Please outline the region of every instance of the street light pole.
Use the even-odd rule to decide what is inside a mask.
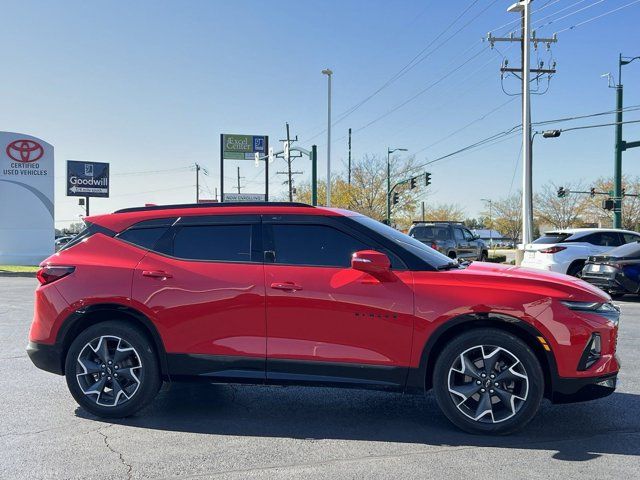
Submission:
[[[407,151],[407,148],[396,148],[392,149],[388,146],[387,153],[387,191],[386,218],[387,224],[391,225],[390,224],[391,210],[391,200],[390,196],[391,188],[391,180],[390,159],[390,155],[397,151]]]
[[[327,68],[327,69],[322,70],[321,74],[327,75],[328,81],[328,112],[327,135],[327,175],[326,198],[326,206],[329,207],[331,206],[331,83],[333,71]]]
[[[493,247],[492,234],[492,199],[481,199],[481,201],[486,202],[489,204],[489,238],[490,246]]]

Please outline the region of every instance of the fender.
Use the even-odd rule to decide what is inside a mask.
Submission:
[[[503,314],[493,313],[475,313],[462,315],[449,320],[440,326],[429,338],[423,348],[418,368],[410,368],[407,378],[406,387],[406,392],[425,392],[431,388],[431,380],[435,361],[440,351],[444,346],[447,339],[469,329],[485,327],[492,327],[502,329],[511,332],[525,342],[534,352],[539,360],[545,376],[545,395],[551,395],[552,387],[558,377],[555,359],[552,353],[544,349],[537,337],[545,338],[543,334],[530,324],[518,318]]]
[[[56,343],[59,347],[62,354],[63,359],[71,343],[78,333],[91,324],[96,323],[103,320],[100,318],[96,321],[82,322],[88,315],[92,316],[97,313],[117,313],[133,319],[133,323],[135,323],[142,326],[144,331],[152,338],[158,354],[161,371],[164,377],[169,379],[168,366],[164,344],[154,324],[143,314],[137,310],[129,306],[113,303],[104,303],[100,304],[94,304],[77,310],[67,317],[62,324],[57,334]]]

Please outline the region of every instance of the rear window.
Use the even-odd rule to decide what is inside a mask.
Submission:
[[[152,250],[163,234],[167,231],[167,227],[154,227],[152,228],[144,228],[130,229],[123,232],[116,237],[118,238],[148,250]]]
[[[422,240],[426,239],[431,240],[450,240],[450,229],[445,226],[415,226],[411,231],[410,236],[417,239]]]
[[[85,228],[81,231],[69,241],[60,248],[59,252],[66,250],[87,239],[93,235],[97,233],[101,233],[110,237],[113,237],[116,233],[111,230],[96,224],[85,222]]]
[[[549,232],[540,237],[533,242],[535,244],[551,244],[560,243],[564,241],[573,235],[569,233],[561,233]]]

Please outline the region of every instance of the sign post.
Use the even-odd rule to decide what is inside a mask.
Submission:
[[[227,196],[224,192],[224,160],[244,160],[255,161],[256,155],[265,156],[269,149],[269,141],[268,136],[245,135],[233,134],[220,134],[220,197],[222,202],[226,201]],[[269,187],[268,183],[269,175],[269,162],[265,160],[265,188],[264,201],[268,201],[269,193]]]
[[[76,196],[85,198],[85,208],[86,216],[89,216],[89,201],[90,197],[109,198],[109,163],[95,162],[75,161],[67,160],[67,182],[66,184],[67,196]]]

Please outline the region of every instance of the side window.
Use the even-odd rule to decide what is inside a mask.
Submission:
[[[275,252],[275,264],[281,264],[343,267],[348,268],[351,263],[351,257],[354,252],[370,248],[368,246],[351,236],[331,227],[323,225],[283,224],[272,226],[273,237]]]
[[[637,242],[640,241],[640,236],[628,233],[622,233],[625,245],[627,243]]]
[[[192,260],[240,262],[251,262],[251,254],[252,224],[228,225],[208,225],[182,226],[175,235],[173,245],[173,256],[183,259]]]
[[[454,231],[455,239],[459,241],[464,240],[464,236],[461,228],[454,228]]]
[[[589,243],[593,245],[600,246],[607,246],[614,247],[620,245],[620,240],[616,232],[597,232],[584,237],[576,240],[576,241]]]
[[[465,229],[463,231],[465,239],[466,240],[473,240],[474,237],[473,236],[469,230]]]
[[[117,235],[118,238],[141,247],[148,250],[152,250],[155,244],[166,231],[168,227],[152,227],[150,228],[135,228],[129,229]]]

